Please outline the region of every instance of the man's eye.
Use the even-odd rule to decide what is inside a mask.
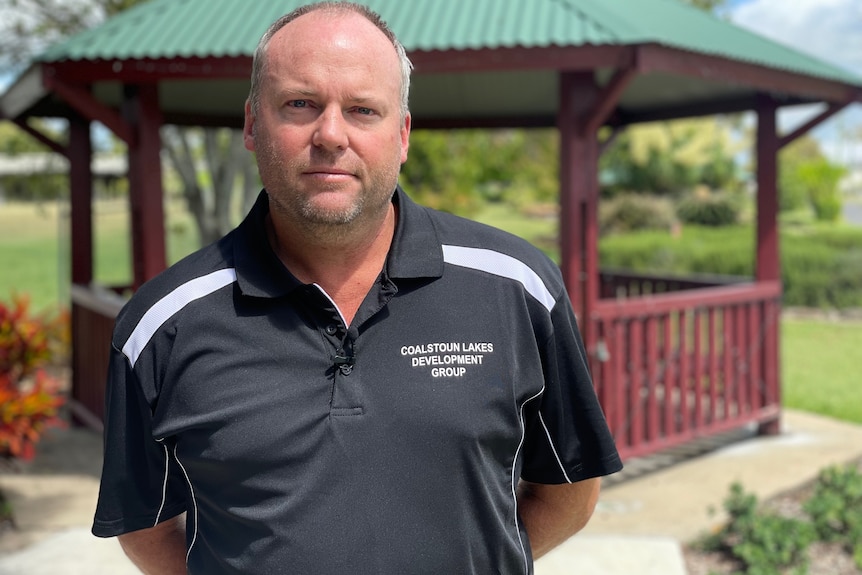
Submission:
[[[293,100],[287,103],[289,107],[298,108],[304,108],[308,106],[308,102],[305,100]]]
[[[374,113],[372,109],[365,107],[356,107],[356,112],[361,115],[371,115]]]

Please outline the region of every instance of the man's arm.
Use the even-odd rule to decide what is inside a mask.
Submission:
[[[582,529],[591,517],[596,505],[600,490],[600,478],[593,478],[574,483],[557,485],[541,484],[521,481],[518,487],[518,509],[529,538],[534,559],[537,559]]]
[[[185,513],[160,523],[153,527],[123,534],[118,537],[121,546],[126,554],[139,569],[146,575],[183,575],[187,574],[186,561]]]

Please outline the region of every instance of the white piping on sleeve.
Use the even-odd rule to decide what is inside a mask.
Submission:
[[[517,490],[518,478],[515,474],[516,463],[525,440],[526,434],[526,427],[524,414],[524,410],[527,403],[541,396],[545,389],[543,385],[541,390],[533,396],[525,400],[521,405],[519,409],[519,419],[521,427],[521,438],[515,453],[511,474],[512,480],[512,492],[515,509],[514,519],[515,523],[515,529],[525,562],[525,574],[529,573],[529,558],[520,533],[520,523],[518,517],[518,507]]]
[[[550,447],[559,466],[562,474],[564,478],[567,483],[571,484],[572,482],[567,473],[552,439],[549,431],[546,425],[542,416],[541,411],[538,414],[542,427],[543,428]]]
[[[196,541],[198,532],[198,508],[194,490],[185,468],[180,461],[177,454],[177,447],[175,444],[174,449],[174,457],[182,471],[188,485],[192,501],[193,509],[194,530],[191,542],[187,550],[186,559],[186,563],[188,563],[188,559]]]
[[[169,474],[169,464],[170,458],[167,445],[163,443],[164,439],[163,439],[157,441],[161,442],[165,452],[165,472],[162,489],[162,499],[154,523],[154,527],[159,524],[160,518],[166,503],[167,489]]]

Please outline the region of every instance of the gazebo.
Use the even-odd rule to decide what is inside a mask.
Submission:
[[[415,129],[479,127],[556,127],[560,134],[561,266],[583,333],[597,390],[623,458],[643,455],[701,437],[756,423],[764,434],[778,432],[780,394],[778,329],[781,294],[776,182],[777,154],[782,147],[853,102],[862,101],[862,79],[672,0],[365,0],[397,31],[415,66],[411,103]],[[92,187],[90,125],[98,120],[127,144],[133,255],[133,289],[166,267],[159,129],[163,124],[240,127],[251,67],[251,54],[264,27],[301,0],[151,0],[46,51],[0,97],[0,114],[69,158],[72,216],[73,403],[78,420],[99,427],[110,331],[118,305],[115,297],[93,283]],[[607,142],[599,140],[599,127],[610,126],[615,131],[635,123],[747,111],[756,113],[757,215],[756,270],[749,282],[724,284],[691,278],[679,279],[601,273],[597,253],[598,159]],[[776,114],[784,106],[825,103],[824,112],[786,135],[777,133]],[[69,144],[61,145],[28,126],[29,117],[64,117],[70,122]]]

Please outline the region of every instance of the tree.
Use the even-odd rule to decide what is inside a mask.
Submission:
[[[836,221],[841,214],[843,207],[839,184],[846,172],[844,167],[831,163],[823,153],[817,141],[809,134],[796,140],[781,152],[779,166],[779,206],[781,211],[791,211],[809,207],[813,210],[816,219],[823,221]]]
[[[726,4],[726,0],[685,0],[685,2],[697,8],[710,12],[714,12],[718,9],[722,7]]]
[[[3,17],[0,26],[0,60],[5,66],[19,67],[26,64],[36,54],[52,44],[76,33],[91,27],[108,18],[142,1],[140,0],[0,0],[0,13]]]
[[[240,203],[245,208],[249,203],[248,197],[257,191],[259,185],[253,157],[242,148],[242,135],[239,130],[221,129],[196,129],[167,126],[163,130],[164,149],[183,186],[182,193],[197,225],[200,244],[206,244],[216,240],[233,227],[232,207],[236,204],[233,200],[236,190],[241,189],[245,196]],[[0,66],[8,70],[18,69],[46,47],[67,37],[91,27],[143,1],[139,0],[0,0],[0,12],[4,17],[0,26]],[[208,172],[198,169],[209,168]]]
[[[409,160],[402,168],[401,182],[409,194],[426,205],[467,216],[474,214],[485,202],[504,202],[517,208],[526,204],[550,202],[556,199],[558,192],[557,172],[558,168],[556,131],[550,130],[506,129],[502,130],[471,130],[417,131],[412,133]]]
[[[726,6],[727,0],[682,0],[686,3],[692,6],[708,12],[715,13]]]
[[[601,161],[603,180],[602,192],[609,197],[624,192],[631,192],[678,197],[698,186],[704,186],[715,191],[738,191],[742,185],[733,156],[739,151],[727,125],[715,119],[685,119],[672,122],[658,122],[631,127],[616,139]]]
[[[25,172],[5,175],[0,175],[0,199],[27,200],[39,201],[56,199],[63,196],[68,186],[68,179],[66,175],[54,172],[45,174],[38,174]],[[11,158],[24,156],[32,159],[38,156],[49,162],[53,161],[59,171],[62,166],[62,159],[52,156],[44,146],[9,123],[0,123],[0,154]],[[51,134],[54,130],[43,122],[34,122],[34,126],[47,134]],[[58,139],[62,138],[62,134],[53,134]]]

